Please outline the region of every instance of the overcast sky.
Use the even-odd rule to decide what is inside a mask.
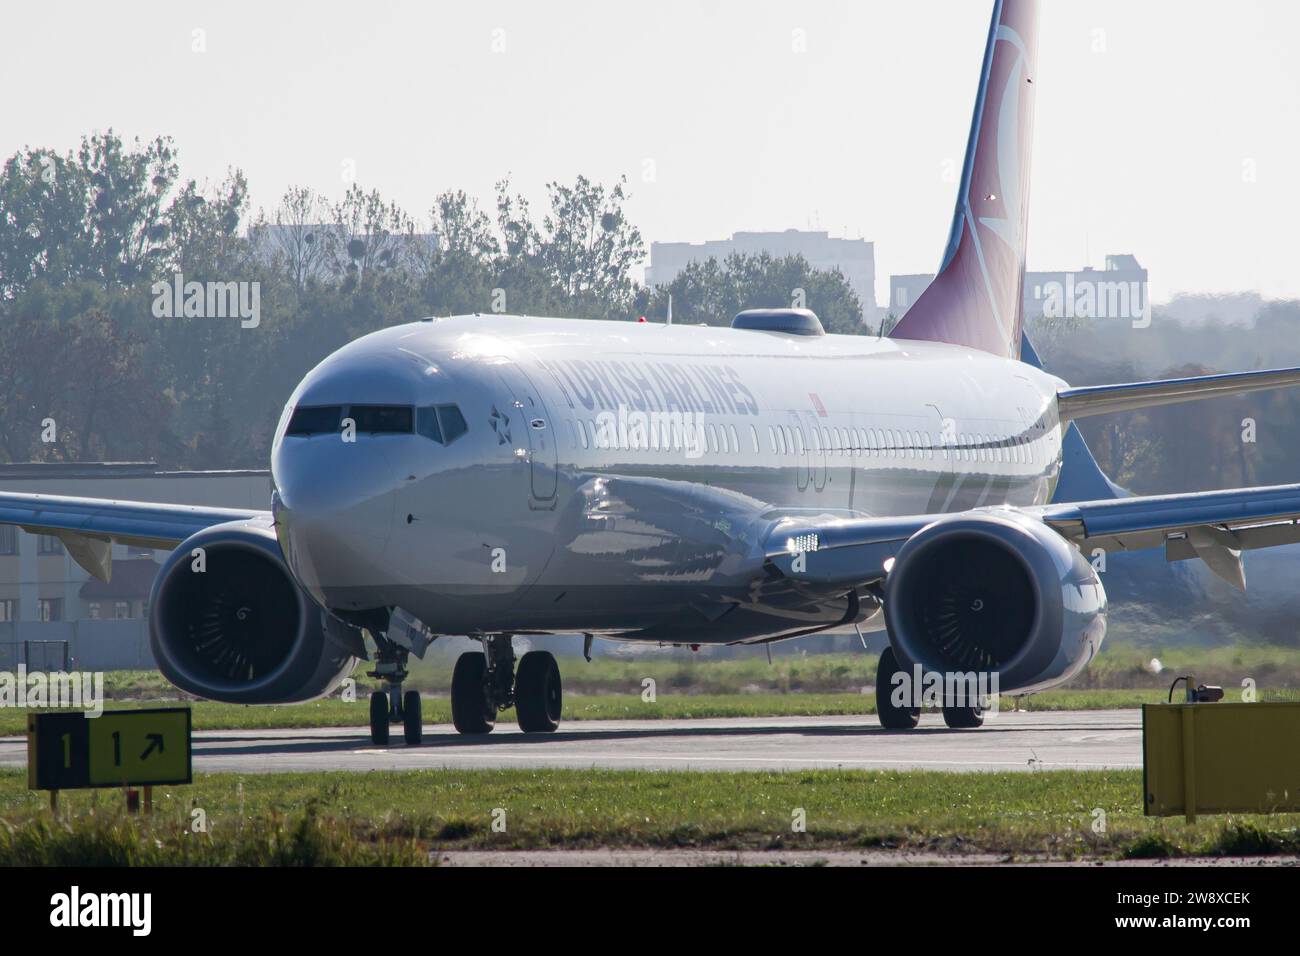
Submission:
[[[537,205],[551,179],[630,177],[630,214],[648,242],[722,238],[735,231],[815,227],[876,242],[879,301],[885,302],[890,273],[933,272],[943,250],[956,187],[945,178],[964,150],[991,3],[984,0],[770,0],[660,0],[654,3],[500,0],[453,2],[64,3],[9,4],[0,77],[7,92],[0,144],[4,156],[25,145],[70,149],[86,131],[112,127],[128,137],[174,136],[184,175],[216,181],[230,165],[246,170],[256,207],[272,207],[288,184],[310,185],[336,200],[348,160],[362,186],[383,192],[423,220],[436,192],[461,187],[489,202],[495,180],[508,175]],[[1150,270],[1155,301],[1180,291],[1254,291],[1300,299],[1300,4],[1290,0],[1046,0],[1042,19],[1030,233],[1030,269],[1101,267],[1107,252],[1133,252]]]

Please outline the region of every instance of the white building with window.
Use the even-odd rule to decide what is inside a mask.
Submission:
[[[1088,266],[1078,271],[1026,272],[1023,293],[1023,315],[1029,322],[1043,317],[1107,321],[1137,322],[1149,317],[1148,272],[1132,254],[1114,254],[1106,256],[1104,269],[1098,270]],[[889,313],[901,319],[933,280],[933,274],[891,275]]]

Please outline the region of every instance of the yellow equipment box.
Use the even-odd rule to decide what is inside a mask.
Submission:
[[[1185,815],[1189,823],[1198,815],[1233,812],[1267,813],[1300,811],[1300,702],[1210,703],[1143,705],[1144,813],[1149,816]]]

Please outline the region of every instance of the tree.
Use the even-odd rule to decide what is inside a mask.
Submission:
[[[729,325],[736,313],[746,309],[806,307],[815,311],[828,333],[859,334],[869,331],[863,324],[861,303],[839,270],[828,272],[814,270],[802,256],[774,257],[767,253],[753,254],[733,253],[720,263],[716,258],[691,263],[668,284],[656,287],[647,304],[653,315],[666,314],[668,296],[672,295],[674,320],[694,324]]]
[[[295,290],[301,291],[309,279],[318,278],[331,258],[335,232],[327,225],[328,206],[322,198],[310,188],[290,186],[268,222],[264,214],[249,232],[255,246],[268,252],[273,263],[284,272]]]
[[[622,207],[626,199],[624,176],[611,189],[579,176],[572,186],[552,182],[547,185],[550,208],[540,227],[533,221],[527,199],[510,193],[508,179],[497,184],[497,223],[504,240],[506,254],[499,273],[512,283],[502,287],[533,300],[558,298],[550,294],[538,295],[544,285],[570,308],[567,314],[606,318],[628,318],[637,292],[630,271],[644,256],[644,247],[639,231],[627,221]]]
[[[354,183],[340,202],[333,206],[332,211],[336,241],[331,243],[329,254],[334,273],[344,278],[346,287],[351,288],[357,281],[377,271],[400,271],[405,264],[405,255],[410,246],[414,232],[414,221],[394,203],[385,201],[377,190],[367,193]]]
[[[10,298],[36,279],[44,278],[55,284],[89,278],[107,287],[123,287],[150,275],[167,254],[168,242],[165,201],[176,180],[178,169],[170,139],[161,138],[127,147],[112,130],[83,138],[79,150],[61,157],[49,150],[23,150],[10,157],[0,175],[0,296]]]

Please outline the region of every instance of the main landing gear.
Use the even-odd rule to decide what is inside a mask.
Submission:
[[[408,675],[406,667],[410,652],[381,636],[375,636],[377,648],[375,667],[367,676],[384,682],[385,690],[372,692],[370,699],[370,729],[372,742],[381,747],[389,744],[391,724],[402,723],[405,743],[418,746],[422,739],[421,699],[418,690],[402,692],[402,684]]]
[[[484,651],[461,654],[456,663],[452,681],[452,711],[454,727],[462,734],[487,734],[495,728],[497,713],[514,705],[519,726],[526,733],[550,733],[558,729],[562,706],[562,687],[558,666],[552,654],[544,651],[529,651],[519,661],[516,669],[511,635],[492,635],[481,638]]]
[[[894,699],[896,689],[906,689],[906,685],[902,688],[896,688],[892,678],[894,674],[900,672],[892,647],[886,647],[879,657],[876,680],[876,696],[877,714],[883,728],[895,730],[915,728],[919,724],[920,707],[900,706]],[[903,703],[907,703],[908,694],[902,694]]]
[[[920,707],[901,706],[914,700],[911,687],[912,675],[900,668],[892,647],[886,647],[879,659],[876,680],[876,694],[877,714],[883,728],[894,730],[910,730],[918,726],[921,711]],[[978,705],[958,705],[954,702],[948,702],[941,708],[946,725],[951,729],[972,729],[981,727],[984,721],[983,709]],[[896,673],[904,673],[909,679],[898,688],[894,681]],[[901,701],[895,702],[895,690],[908,692],[899,694]]]

